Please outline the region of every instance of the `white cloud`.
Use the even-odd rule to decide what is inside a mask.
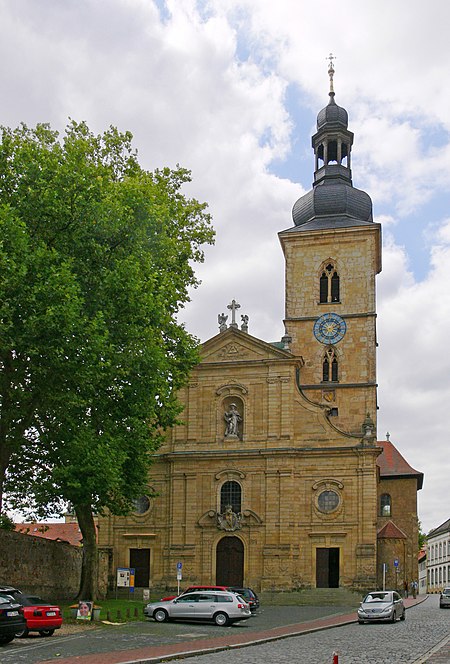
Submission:
[[[207,260],[199,270],[202,283],[183,315],[190,330],[203,339],[217,333],[217,315],[235,297],[250,318],[250,333],[271,341],[283,335],[284,295],[284,264],[276,232],[291,226],[291,207],[312,181],[312,152],[300,156],[311,170],[303,186],[296,184],[298,162],[290,151],[295,140],[294,125],[309,139],[315,114],[328,102],[327,53],[336,53],[335,100],[349,110],[349,129],[355,133],[352,167],[355,186],[367,190],[374,202],[376,220],[382,220],[385,243],[382,274],[379,279],[379,335],[380,433],[389,426],[393,440],[411,463],[427,473],[420,511],[427,529],[449,518],[441,501],[447,445],[448,362],[438,332],[450,325],[449,297],[446,285],[450,230],[446,217],[450,184],[450,89],[447,82],[449,3],[434,3],[432,8],[419,0],[324,1],[319,5],[288,0],[166,0],[81,0],[73,3],[56,0],[0,0],[1,124],[11,125],[45,121],[62,130],[69,117],[86,121],[95,132],[113,124],[133,132],[143,166],[151,168],[179,163],[193,171],[193,182],[185,192],[209,203],[217,233],[217,245],[207,250]],[[311,127],[297,123],[295,101],[289,103],[294,117],[289,117],[285,97],[289,85],[299,93],[299,109],[311,111]],[[269,174],[285,158],[290,179]]]

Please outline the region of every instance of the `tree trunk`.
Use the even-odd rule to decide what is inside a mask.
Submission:
[[[82,566],[80,588],[77,597],[78,600],[95,601],[97,598],[98,584],[98,563],[97,536],[96,527],[91,507],[90,505],[80,505],[75,507],[75,511],[82,536],[83,542],[83,551]]]

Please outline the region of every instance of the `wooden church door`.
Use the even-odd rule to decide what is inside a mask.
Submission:
[[[242,541],[236,537],[224,537],[219,541],[216,551],[216,584],[219,585],[243,587],[244,579],[244,549]]]

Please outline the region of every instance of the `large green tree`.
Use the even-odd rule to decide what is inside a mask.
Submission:
[[[197,284],[192,264],[203,260],[202,244],[214,241],[207,206],[185,196],[182,190],[191,177],[185,169],[146,171],[140,167],[128,133],[123,134],[112,128],[97,137],[82,123],[70,122],[62,138],[47,125],[1,129],[0,162],[0,500],[6,492],[7,507],[28,508],[29,515],[46,516],[68,502],[74,507],[83,538],[83,568],[80,595],[95,598],[97,567],[94,515],[107,509],[116,514],[126,514],[135,498],[145,491],[152,452],[157,449],[163,431],[175,423],[179,410],[176,393],[197,361],[197,341],[176,321],[177,312],[189,300],[188,290]]]

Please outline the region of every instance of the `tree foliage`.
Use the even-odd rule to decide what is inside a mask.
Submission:
[[[180,307],[189,300],[188,289],[197,285],[192,264],[203,260],[202,245],[214,239],[206,205],[185,197],[181,190],[190,180],[190,173],[180,167],[149,172],[140,167],[128,133],[122,134],[112,127],[97,137],[84,124],[71,121],[62,139],[47,125],[1,129],[0,168],[0,499],[6,489],[10,507],[30,508],[35,516],[44,516],[69,501],[75,508],[87,552],[82,591],[95,597],[95,534],[93,515],[107,509],[118,515],[128,512],[132,500],[145,490],[151,452],[157,449],[162,431],[175,423],[179,409],[175,394],[198,359],[197,342],[175,319]]]

